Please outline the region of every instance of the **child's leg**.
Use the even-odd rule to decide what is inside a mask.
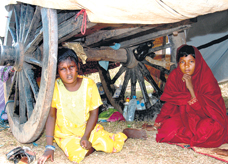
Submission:
[[[71,136],[67,137],[69,138],[61,139],[56,139],[56,142],[63,151],[70,161],[74,162],[75,163],[79,163],[87,156],[92,153],[92,150],[89,150],[89,151],[85,149],[80,146],[80,139],[79,137]]]
[[[146,131],[142,129],[137,129],[127,128],[123,130],[123,132],[128,138],[143,139],[147,139],[147,135]]]
[[[112,153],[121,151],[125,141],[127,138],[127,136],[123,133],[122,132],[116,133],[110,133],[104,130],[102,125],[98,124],[97,124],[93,131],[91,133],[89,141],[92,143],[92,147],[97,151],[101,151],[109,153]]]

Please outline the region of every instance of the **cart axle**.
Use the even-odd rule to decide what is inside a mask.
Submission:
[[[23,44],[18,43],[16,44],[14,45],[16,46],[6,46],[0,45],[1,46],[0,51],[0,65],[4,65],[9,64],[13,66],[16,71],[20,71],[22,69],[24,58],[24,49],[22,45]]]

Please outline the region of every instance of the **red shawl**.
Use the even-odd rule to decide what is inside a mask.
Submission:
[[[186,87],[186,83],[182,81],[183,74],[180,69],[179,66],[171,72],[169,76],[165,87],[164,92],[161,97],[161,100],[166,102],[165,103],[162,108],[160,113],[154,122],[158,123],[162,123],[161,127],[158,131],[156,138],[156,142],[183,143],[190,144],[190,146],[209,147],[217,147],[224,143],[228,142],[228,118],[226,114],[226,110],[224,101],[221,95],[221,92],[216,79],[197,48],[193,47],[195,51],[195,70],[192,76],[192,81],[194,89],[195,94],[198,101],[191,105],[187,104],[191,99],[190,93]],[[178,51],[183,45],[177,49],[177,53]]]

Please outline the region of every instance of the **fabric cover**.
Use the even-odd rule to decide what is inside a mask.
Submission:
[[[111,23],[123,23],[152,24],[171,23],[180,21],[186,19],[193,18],[197,16],[224,10],[228,9],[228,5],[227,0],[216,0],[218,1],[210,0],[173,0],[142,0],[138,1],[120,0],[111,1],[103,0],[47,0],[8,0],[6,4],[14,4],[17,2],[21,2],[34,5],[50,8],[65,10],[77,10],[86,9],[90,22]]]
[[[215,77],[219,83],[226,82],[228,81],[228,70],[227,72],[228,64],[228,41],[224,39],[220,41],[218,40],[220,39],[228,36],[228,10],[224,11],[197,17],[197,23],[192,24],[192,27],[187,30],[186,37],[187,44],[193,45],[197,47],[208,44],[208,43],[213,42],[215,42],[209,45],[204,48],[200,49],[200,51],[203,57],[212,71]]]

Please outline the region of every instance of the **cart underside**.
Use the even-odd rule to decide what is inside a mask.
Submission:
[[[83,20],[82,14],[76,20],[75,17],[79,11],[72,11],[48,9],[21,3],[9,6],[9,14],[5,38],[1,50],[0,65],[12,65],[15,70],[14,76],[5,83],[5,96],[6,102],[13,99],[13,103],[8,103],[7,108],[8,118],[11,130],[19,142],[26,143],[32,142],[40,136],[43,130],[50,108],[56,73],[57,48],[70,43],[72,49],[76,43],[81,45],[87,57],[86,64],[82,64],[82,70],[81,74],[87,74],[95,72],[99,72],[100,78],[105,92],[111,104],[118,110],[122,112],[125,94],[128,83],[131,83],[131,97],[136,94],[136,83],[138,83],[144,99],[146,108],[145,115],[149,115],[153,116],[158,110],[156,106],[152,105],[149,99],[147,88],[145,84],[146,80],[152,86],[154,90],[153,94],[159,99],[162,93],[164,85],[169,73],[175,66],[175,54],[177,47],[185,43],[185,40],[183,31],[190,27],[194,20],[187,20],[180,22],[170,24],[148,25],[116,24],[99,24],[87,22],[85,35],[81,35],[81,28]],[[112,98],[115,90],[114,86],[117,80],[124,73],[124,78],[120,95],[118,98]],[[109,61],[109,70],[107,71],[97,64],[98,61]],[[109,71],[118,66],[119,70],[114,77],[111,77]],[[166,55],[165,50],[171,48],[171,54]],[[120,46],[114,49],[109,46],[115,46],[117,42]],[[154,53],[161,50],[161,56]]]

